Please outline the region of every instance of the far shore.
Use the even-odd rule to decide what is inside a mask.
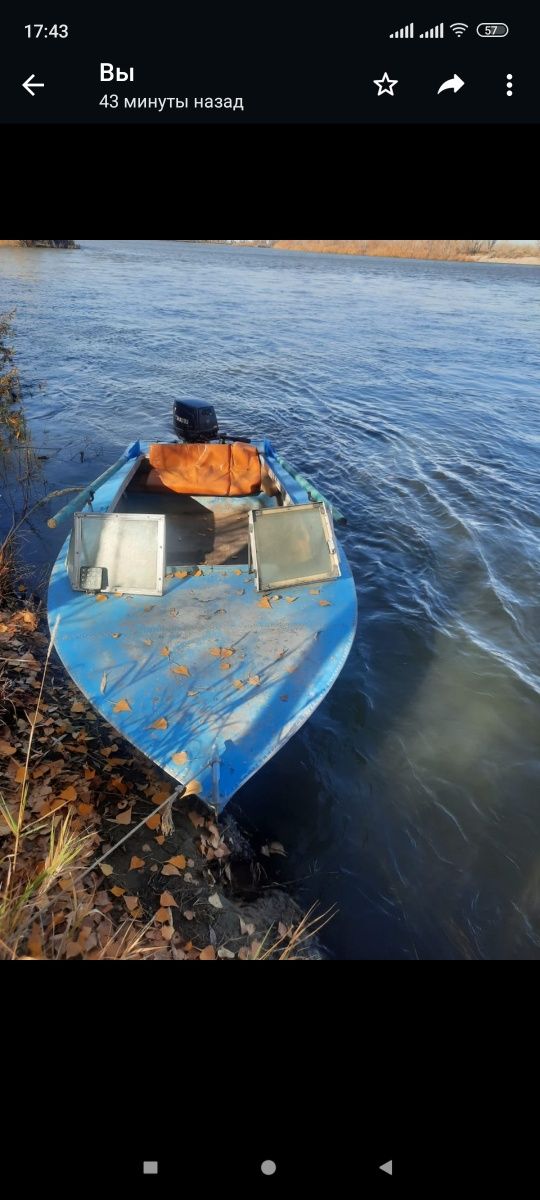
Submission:
[[[214,245],[219,244],[233,245],[242,248],[263,247],[267,249],[286,250],[317,254],[351,255],[370,259],[379,257],[417,261],[442,261],[506,265],[540,266],[540,245],[538,251],[535,244],[518,245],[501,241],[499,251],[486,250],[470,251],[469,246],[478,246],[479,243],[440,241],[423,242],[391,241],[275,241],[271,242],[251,241],[224,242],[219,240],[201,240],[198,244]],[[0,241],[0,247],[21,247],[21,241]]]

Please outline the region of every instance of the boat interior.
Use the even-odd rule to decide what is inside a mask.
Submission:
[[[283,500],[276,480],[263,475],[263,485],[259,493],[242,496],[196,495],[181,494],[166,486],[147,458],[143,457],[114,508],[119,513],[164,514],[165,520],[167,565],[226,565],[245,564],[248,560],[248,512],[254,508],[278,506]]]

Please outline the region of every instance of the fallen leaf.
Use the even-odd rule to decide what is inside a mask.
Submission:
[[[167,729],[168,725],[167,720],[163,718],[159,718],[149,726],[150,729],[163,730]]]
[[[172,925],[163,926],[161,931],[161,935],[164,940],[169,941],[171,940],[174,934],[174,929]]]
[[[234,959],[236,954],[223,946],[221,946],[217,952],[218,958],[225,959]]]
[[[288,603],[292,603],[296,601],[298,597],[294,596],[296,597],[286,597],[286,602]]]
[[[169,891],[164,891],[160,897],[160,902],[161,906],[165,908],[175,906],[173,907],[177,907],[176,901]]]
[[[121,637],[122,636],[121,633],[113,633],[111,634],[112,638],[117,639]]]
[[[152,645],[152,639],[144,638],[143,641],[143,643],[149,646]]]
[[[85,712],[85,705],[79,701],[76,701],[72,704],[70,712],[75,713],[80,713]]]
[[[172,755],[172,761],[179,765],[181,765],[187,761],[188,755],[186,751],[180,751]]]
[[[238,958],[242,960],[246,960],[250,958],[250,952],[248,947],[242,946],[238,952]]]
[[[154,605],[148,605],[144,607],[143,611],[146,612],[152,611]]]
[[[189,669],[184,665],[177,665],[171,668],[173,673],[188,676],[190,675]]]
[[[90,780],[96,777],[96,773],[95,769],[91,768],[85,768],[84,772],[84,776],[85,780]]]
[[[116,703],[113,707],[113,712],[131,711],[131,707],[127,699],[123,698]]]
[[[155,914],[155,920],[161,923],[169,921],[169,911],[168,907],[162,906]]]
[[[152,799],[152,803],[159,806],[166,800],[170,793],[170,791],[167,787],[167,789],[160,789],[154,793]]]
[[[190,574],[186,571],[182,570],[180,571],[175,571],[173,575],[177,578],[185,578]]]
[[[81,802],[77,807],[78,814],[82,816],[87,816],[91,814],[94,810],[92,805],[87,803]]]
[[[214,960],[216,957],[216,953],[214,947],[211,945],[209,945],[201,951],[200,956],[199,956],[201,960]]]
[[[199,568],[193,572],[193,575],[196,576],[202,576],[203,574],[202,570]]]
[[[105,863],[100,864],[100,868],[104,876],[110,876],[113,872],[113,868],[111,864]]]
[[[223,670],[227,670],[231,669],[231,664],[227,662],[221,662],[219,667]]]
[[[267,857],[271,856],[270,855],[270,851],[268,846],[264,844],[261,848],[261,854]]]
[[[99,601],[106,601],[109,597],[105,594],[97,594],[96,596],[96,600]]]
[[[69,959],[77,955],[82,954],[82,948],[78,941],[69,941],[67,944],[65,953],[66,955],[66,959]],[[106,596],[101,598],[106,599]]]
[[[233,682],[233,686],[237,689],[239,689],[243,688],[244,684],[242,680],[238,679],[235,679],[231,682]]]
[[[168,657],[170,654],[170,650],[168,646],[164,646],[159,653],[163,656]]]
[[[135,855],[133,855],[130,862],[129,870],[140,869],[145,865],[145,860]]]
[[[324,600],[319,601],[320,606],[331,606],[331,602],[328,601],[323,599]]]
[[[150,829],[155,829],[159,827],[161,822],[161,814],[157,813],[150,816],[145,822],[146,826]]]
[[[130,896],[124,895],[124,901],[128,910],[132,912],[132,911],[138,907],[139,900],[137,896]]]
[[[259,685],[261,681],[260,682],[260,677],[256,675],[248,677],[248,683],[255,686]]]
[[[198,813],[194,811],[190,811],[188,815],[191,822],[195,828],[203,827],[205,823],[204,818]]]
[[[240,926],[241,934],[251,936],[255,933],[255,924],[246,922],[240,917]]]
[[[184,793],[182,794],[182,798],[187,795],[194,794],[199,794],[202,790],[202,784],[197,780],[191,780],[186,786]]]
[[[282,922],[278,922],[278,933],[281,938],[285,938],[288,934],[288,927]]]
[[[226,658],[231,656],[234,654],[234,650],[235,649],[227,647],[229,648],[222,648],[220,652],[220,654],[222,658]]]
[[[251,958],[254,959],[256,958],[259,951],[263,943],[253,939],[250,946],[251,952]]]
[[[280,842],[274,841],[269,844],[269,849],[271,854],[278,854],[286,856],[286,852],[283,846]]]
[[[185,910],[182,915],[183,915],[186,920],[190,921],[194,919],[195,917],[195,913],[191,910]]]
[[[116,885],[110,889],[111,893],[116,897],[120,897],[126,893],[126,889]]]
[[[6,740],[0,739],[0,755],[7,757],[12,755],[16,753],[16,747],[11,746]]]
[[[221,653],[220,648],[216,647],[212,647],[209,652],[212,656],[216,657],[220,657]]]
[[[186,867],[186,859],[184,855],[179,855],[172,857],[167,861],[174,866],[183,869]]]
[[[15,777],[15,783],[21,782],[25,779],[26,773],[26,767],[22,764],[17,766],[17,771]]]
[[[120,812],[115,819],[116,823],[124,825],[129,825],[131,822],[131,808],[127,808],[124,812]]]
[[[161,835],[156,836],[155,840],[158,845],[163,845],[165,840],[165,836],[163,834],[159,834]]]
[[[310,589],[310,594],[315,595],[321,594],[320,593],[320,588],[313,588],[315,589]]]
[[[208,897],[208,903],[213,907],[217,909],[222,909],[223,907],[222,903],[218,894],[214,893]]]
[[[24,623],[31,626],[33,631],[37,626],[37,618],[36,614],[27,610],[23,610],[19,615],[22,619]]]
[[[268,598],[267,597],[263,597],[260,601],[257,602],[259,607],[270,609],[271,608],[271,604]]]
[[[232,573],[239,576],[240,575],[242,574],[242,571],[239,569],[235,569]]]
[[[64,799],[71,802],[77,800],[77,792],[73,785],[68,785],[60,794],[60,798]]]
[[[187,692],[188,697],[193,697],[197,695],[198,694],[198,690],[192,690]]]
[[[161,870],[161,874],[165,876],[171,876],[173,875],[178,876],[180,873],[177,867],[169,863],[166,863]]]
[[[59,881],[59,885],[62,891],[69,891],[72,887],[72,881],[71,876],[67,876]]]

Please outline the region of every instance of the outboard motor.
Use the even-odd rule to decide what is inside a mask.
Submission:
[[[215,409],[205,401],[196,399],[188,399],[174,400],[173,411],[173,423],[175,431],[187,442],[203,442],[208,441],[218,436],[218,424]]]

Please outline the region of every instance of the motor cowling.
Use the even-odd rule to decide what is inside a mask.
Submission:
[[[218,436],[218,423],[214,407],[205,401],[192,398],[183,398],[174,401],[173,410],[173,423],[175,430],[186,442],[206,442]]]

